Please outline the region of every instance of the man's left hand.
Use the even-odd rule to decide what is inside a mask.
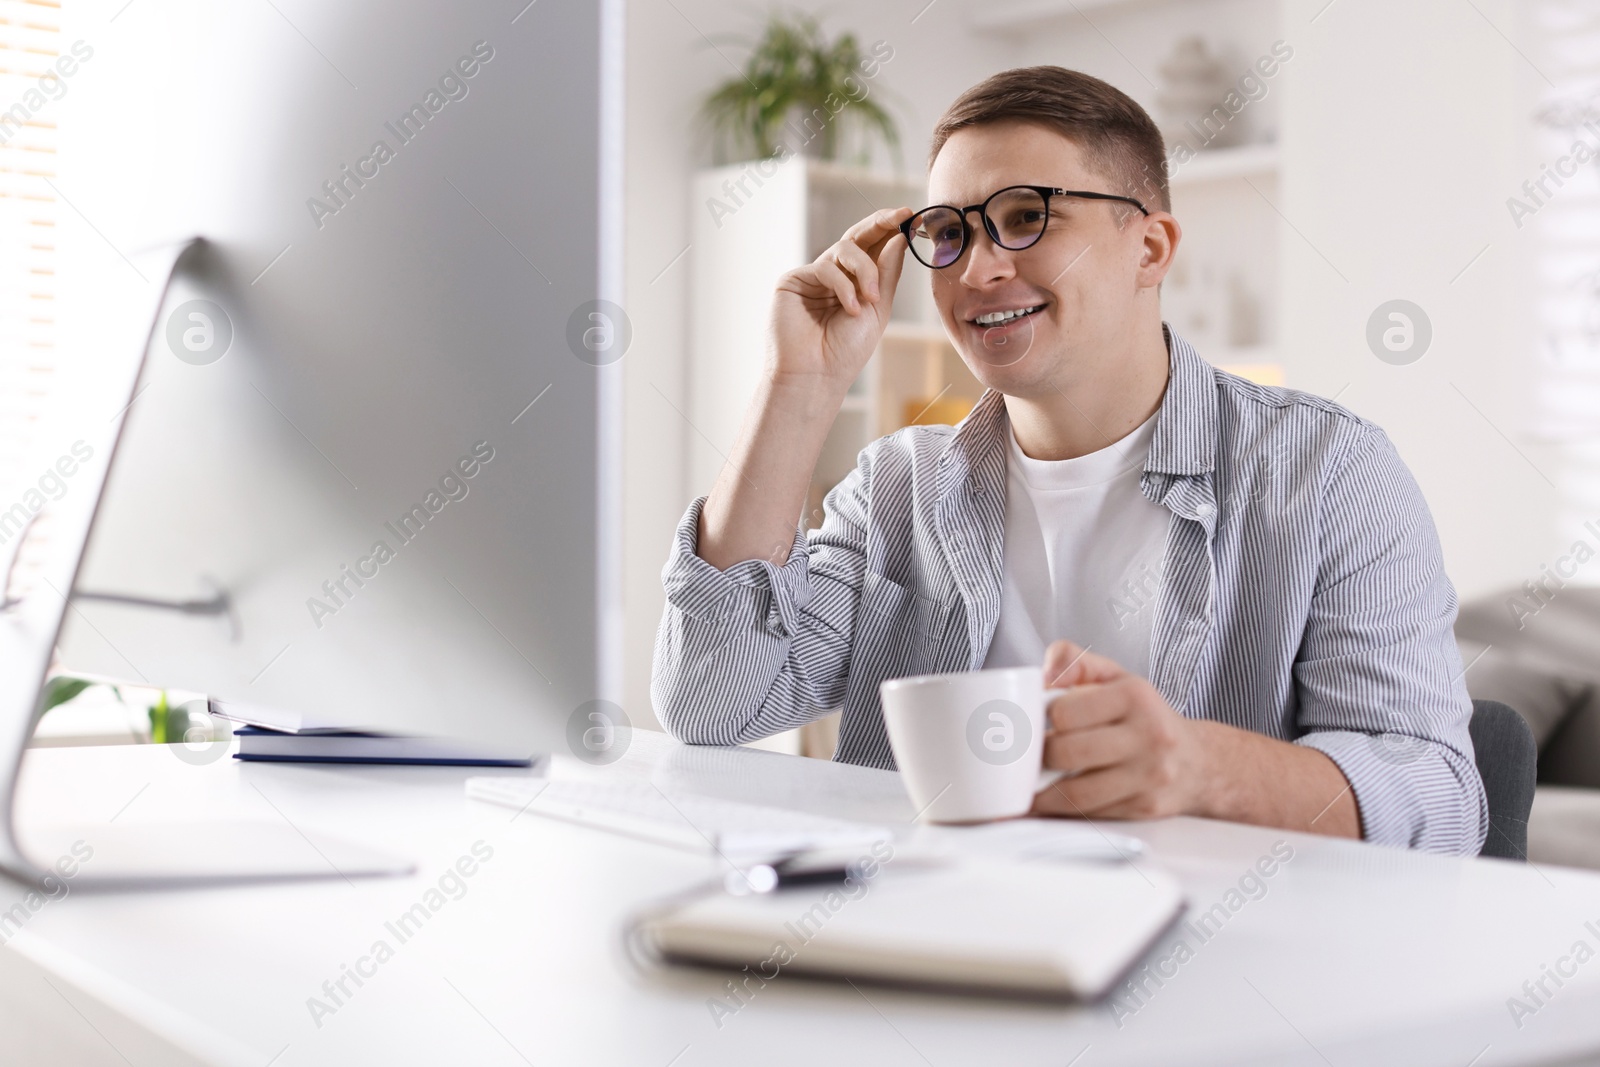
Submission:
[[[1047,651],[1044,669],[1046,687],[1070,690],[1049,701],[1043,765],[1069,774],[1035,796],[1034,814],[1127,819],[1149,819],[1181,814],[1202,814],[1204,789],[1210,778],[1207,723],[1185,718],[1172,708],[1151,683],[1109,660],[1065,640],[1054,642]]]

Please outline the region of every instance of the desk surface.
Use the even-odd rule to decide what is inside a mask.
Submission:
[[[658,1067],[746,1063],[976,1064],[1273,1063],[1449,1065],[1562,1062],[1600,1048],[1600,876],[1567,869],[1441,858],[1196,819],[1125,825],[1186,885],[1193,915],[1224,906],[1206,941],[1180,926],[1148,959],[1171,961],[1119,1010],[916,993],[779,976],[735,1012],[712,1012],[727,977],[712,971],[641,969],[618,938],[625,917],[652,898],[693,885],[716,871],[711,859],[465,799],[462,769],[243,764],[230,758],[193,766],[163,745],[31,750],[20,790],[21,821],[144,822],[229,818],[278,819],[415,857],[414,877],[133,893],[70,892],[37,908],[0,951],[0,1019],[7,1063],[304,1065],[369,1063],[624,1064]],[[895,774],[752,750],[694,749],[638,731],[624,758],[603,771],[558,758],[558,777],[627,776],[712,795],[903,825],[913,813]],[[330,1013],[308,1003],[361,959],[368,976]],[[1246,876],[1283,841],[1294,853],[1258,889]],[[418,902],[438,907],[401,942],[391,925]],[[1522,989],[1549,967],[1570,972],[1535,1002]],[[0,879],[0,913],[25,897],[25,887]],[[476,859],[471,877],[449,876],[463,856]],[[1515,1019],[1507,1000],[1517,995],[1530,1007]],[[393,950],[380,962],[372,953],[380,940]]]

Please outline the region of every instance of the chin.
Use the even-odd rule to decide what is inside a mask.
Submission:
[[[1042,330],[1022,336],[1009,336],[997,339],[986,338],[970,330],[957,347],[964,363],[982,385],[1010,395],[1027,396],[1048,388],[1048,369],[1054,362],[1049,355],[1057,346],[1047,342]]]
[[[972,358],[970,354],[961,352],[963,361],[980,384],[986,389],[993,389],[1010,396],[1027,397],[1049,391],[1047,378],[1042,369],[1042,361],[1030,359],[1016,365],[1000,367],[985,364]]]

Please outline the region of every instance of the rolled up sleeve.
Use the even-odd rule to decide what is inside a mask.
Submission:
[[[1414,479],[1383,432],[1374,427],[1356,443],[1326,489],[1322,514],[1322,561],[1295,670],[1301,734],[1295,742],[1325,752],[1345,775],[1358,805],[1364,837],[1371,842],[1438,852],[1476,855],[1488,830],[1487,805],[1468,730],[1471,709],[1453,631],[1457,602],[1430,513]]]
[[[738,745],[817,719],[843,704],[848,674],[851,636],[863,579],[866,552],[865,493],[866,458],[826,499],[823,528],[809,535],[797,528],[787,559],[780,567],[766,560],[748,560],[720,571],[698,556],[698,533],[704,498],[696,499],[680,522],[663,576],[667,600],[655,642],[651,689],[655,712],[667,731],[685,743]]]

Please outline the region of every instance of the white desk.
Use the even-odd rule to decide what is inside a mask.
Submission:
[[[1296,854],[1132,1016],[1119,1027],[1108,1010],[845,987],[782,975],[718,1028],[706,1001],[722,993],[725,975],[696,970],[640,971],[618,943],[623,917],[645,900],[704,879],[714,867],[698,856],[465,800],[462,770],[183,763],[163,746],[32,750],[24,769],[21,818],[125,822],[226,817],[280,818],[414,856],[421,866],[415,877],[150,893],[73,893],[42,906],[0,952],[0,1062],[24,1064],[486,1064],[622,1064],[656,1067],[751,1063],[976,1064],[1272,1063],[1450,1065],[1546,1062],[1600,1049],[1600,957],[1589,959],[1519,1031],[1505,1002],[1581,939],[1600,950],[1600,876],[1571,870],[1436,858],[1188,818],[1130,826],[1184,882],[1200,911],[1211,906],[1277,841],[1289,840]],[[682,748],[656,734],[638,733],[624,759],[604,772],[558,760],[557,774],[626,774],[711,794],[877,821],[904,822],[912,812],[893,774],[756,751]],[[480,840],[494,855],[403,945],[386,928]],[[383,938],[395,951],[334,1013],[315,1024],[306,1002]],[[22,896],[22,886],[0,880],[0,911]]]

